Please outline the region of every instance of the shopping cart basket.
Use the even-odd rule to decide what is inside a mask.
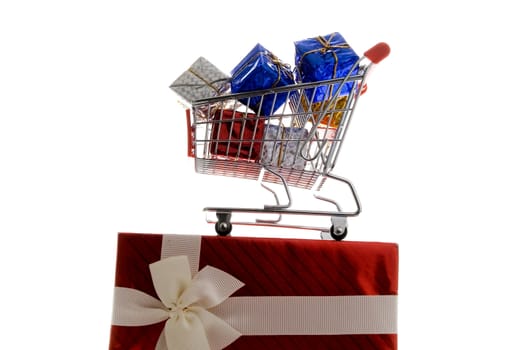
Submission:
[[[230,235],[232,224],[265,225],[320,230],[323,236],[342,241],[347,235],[347,218],[359,215],[361,207],[355,188],[349,180],[331,173],[335,165],[352,116],[359,98],[366,89],[366,80],[372,66],[388,56],[390,50],[387,44],[379,43],[364,53],[346,77],[243,93],[230,94],[193,101],[187,112],[188,134],[188,155],[195,158],[195,171],[202,174],[227,176],[245,179],[258,180],[263,187],[273,193],[277,204],[264,205],[260,208],[232,207],[205,207],[207,221],[215,224],[215,230],[220,235]],[[313,191],[314,198],[331,203],[336,207],[332,211],[293,208],[290,186]],[[320,190],[328,179],[343,183],[354,206],[351,211],[346,211],[333,199],[320,195]],[[283,214],[328,216],[332,219],[329,228],[282,224],[281,219]],[[277,98],[286,97],[286,103],[268,116],[247,107],[254,98],[260,101],[271,99],[274,105]],[[232,213],[277,214],[277,219],[256,219],[252,221],[232,221]],[[281,205],[278,194],[270,187],[270,183],[282,185],[288,202]],[[326,97],[322,103],[314,103],[312,96],[322,92]],[[209,213],[215,213],[215,218],[210,218]]]

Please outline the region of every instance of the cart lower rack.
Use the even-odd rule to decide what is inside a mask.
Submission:
[[[204,212],[216,214],[214,219],[207,216],[208,222],[215,223],[216,233],[227,236],[232,230],[232,224],[276,226],[320,230],[323,236],[342,241],[347,234],[347,218],[359,215],[361,207],[355,188],[349,180],[332,173],[359,98],[366,89],[366,80],[371,67],[379,62],[389,54],[389,46],[384,43],[379,43],[367,51],[349,72],[359,72],[341,78],[242,93],[224,95],[192,102],[192,110],[187,110],[188,134],[188,155],[195,158],[195,169],[197,173],[257,180],[266,189],[273,193],[276,203],[258,208],[228,207],[205,207]],[[333,211],[298,209],[293,208],[290,187],[312,190],[315,198],[331,203],[336,207]],[[354,204],[352,211],[346,211],[333,199],[319,194],[326,181],[342,183],[348,191],[348,196]],[[286,225],[281,222],[282,215],[326,216],[332,219],[329,227]],[[252,99],[264,101],[272,100],[274,105],[277,98],[286,97],[286,103],[268,115],[264,115],[247,107]],[[232,213],[277,214],[278,218],[270,220],[233,221]],[[270,187],[270,183],[282,185],[288,201],[281,205],[278,194]],[[325,95],[323,102],[314,102],[312,96]]]

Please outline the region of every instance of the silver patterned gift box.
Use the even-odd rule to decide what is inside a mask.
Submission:
[[[300,154],[304,140],[308,137],[308,132],[305,128],[293,127],[287,127],[278,125],[268,124],[266,127],[261,160],[261,164],[269,166],[292,169],[301,170],[305,169],[306,161]]]
[[[193,101],[210,98],[224,94],[230,90],[230,77],[210,62],[205,57],[199,57],[194,63],[171,84],[170,88],[183,99],[182,103],[188,107]],[[199,113],[201,117],[205,117],[209,110],[205,105]]]

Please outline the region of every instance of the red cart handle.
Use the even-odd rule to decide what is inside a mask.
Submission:
[[[389,45],[383,42],[380,42],[369,49],[364,53],[364,57],[365,55],[369,60],[375,64],[377,64],[380,62],[390,54],[390,49]]]
[[[380,42],[375,45],[369,49],[364,53],[364,56],[368,58],[372,63],[377,64],[380,62],[390,54],[390,49],[389,45],[384,42]],[[367,84],[365,83],[361,89],[360,94],[364,94],[367,90]]]

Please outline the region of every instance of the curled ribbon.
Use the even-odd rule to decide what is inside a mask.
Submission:
[[[120,287],[116,287],[114,296],[115,304],[112,324],[120,326],[140,326],[158,323],[165,321],[165,327],[157,343],[156,350],[218,350],[228,346],[242,334],[226,322],[208,310],[222,303],[232,294],[244,285],[241,281],[227,273],[211,266],[207,266],[201,270],[192,278],[189,262],[187,256],[175,256],[160,260],[150,265],[150,270],[155,290],[159,299],[135,289]]]

